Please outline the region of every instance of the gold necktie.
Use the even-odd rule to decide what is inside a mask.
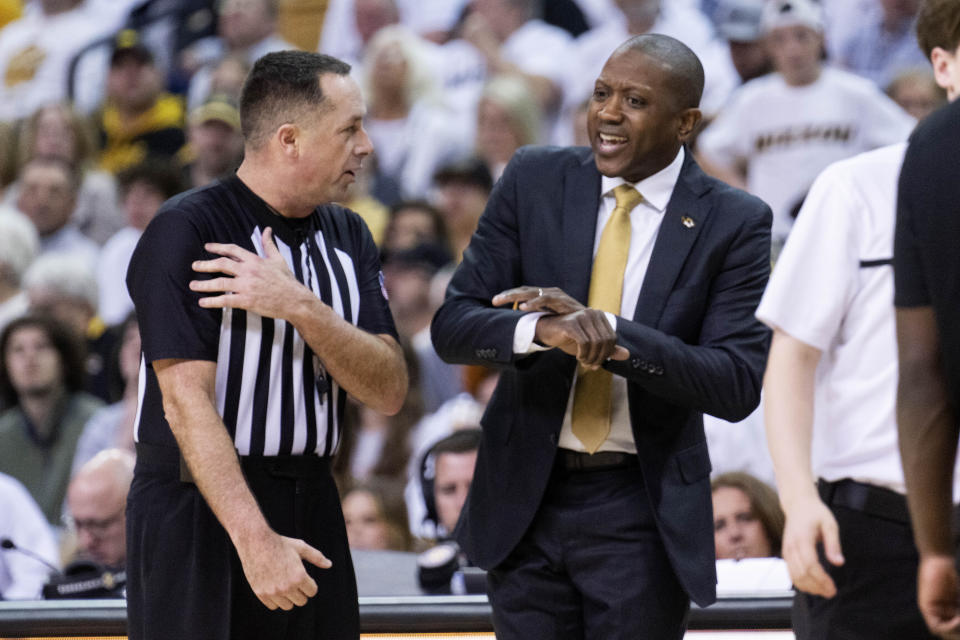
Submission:
[[[614,189],[616,205],[602,233],[592,270],[588,301],[589,307],[616,314],[620,313],[624,274],[628,258],[631,235],[630,211],[642,201],[642,196],[631,186],[623,184]],[[612,373],[602,369],[592,371],[579,367],[572,414],[572,432],[581,442],[589,453],[594,454],[610,433]]]

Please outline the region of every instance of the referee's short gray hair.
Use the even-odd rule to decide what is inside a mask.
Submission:
[[[24,214],[9,206],[0,206],[0,279],[4,279],[14,286],[19,286],[24,273],[36,257],[39,249],[39,241],[38,234],[34,225]]]
[[[40,257],[30,266],[23,278],[23,287],[27,290],[36,288],[51,292],[68,299],[81,300],[89,304],[94,313],[98,307],[98,288],[95,276],[87,260],[81,256],[70,254],[48,254]]]

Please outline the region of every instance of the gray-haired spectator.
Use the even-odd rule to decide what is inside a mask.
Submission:
[[[131,452],[117,449],[109,449],[100,452],[78,470],[71,480],[67,491],[66,520],[69,529],[76,537],[78,560],[91,560],[111,569],[122,569],[126,562],[125,509],[130,485],[133,477],[135,458]]]
[[[23,274],[36,257],[39,247],[38,235],[34,226],[27,217],[14,209],[7,207],[0,207],[0,331],[12,319],[26,312],[29,305],[28,297],[21,287]]]
[[[86,377],[85,389],[105,401],[109,402],[117,399],[111,392],[109,383],[111,372],[107,366],[118,339],[116,330],[111,330],[97,314],[98,302],[98,288],[93,270],[81,259],[74,255],[54,255],[39,256],[24,276],[23,287],[28,296],[31,311],[52,316],[65,326],[85,347],[84,373]]]

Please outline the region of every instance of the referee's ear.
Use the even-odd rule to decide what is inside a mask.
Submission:
[[[300,130],[294,123],[286,123],[278,127],[273,138],[283,155],[291,159],[297,158],[300,153]]]

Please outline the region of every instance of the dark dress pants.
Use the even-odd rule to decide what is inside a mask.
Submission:
[[[645,495],[639,466],[612,470],[568,472],[555,467],[545,497],[531,527],[507,559],[487,575],[497,640],[563,639],[622,639],[679,640],[684,634],[690,603],[671,566],[654,521],[653,511]]]
[[[837,568],[828,562],[821,551],[821,563],[836,585],[838,594],[829,599],[800,592],[794,597],[793,626],[798,640],[926,640],[935,638],[927,630],[917,605],[917,578],[918,558],[906,509],[906,501],[899,495],[903,508],[886,510],[901,513],[885,517],[863,510],[832,504],[829,496],[823,496],[837,520],[845,563]],[[883,495],[894,493],[882,488],[871,488],[870,493],[886,498],[895,504],[897,496]]]

